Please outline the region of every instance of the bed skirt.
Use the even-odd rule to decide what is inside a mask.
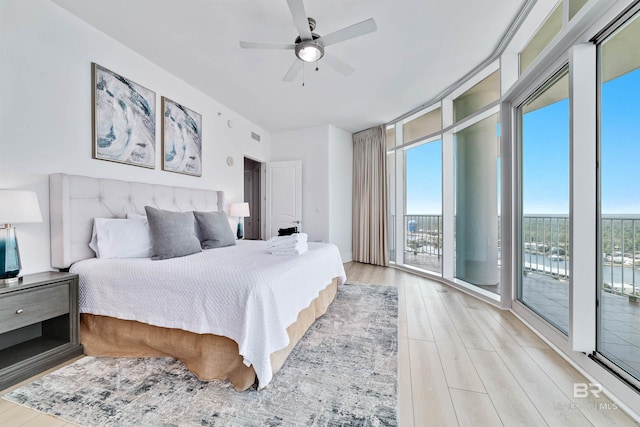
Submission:
[[[135,321],[124,320],[111,317],[82,313],[81,318],[80,338],[86,355],[95,356],[124,357],[154,357],[171,356],[183,362],[202,381],[219,380],[230,380],[237,391],[242,391],[251,387],[256,380],[254,369],[243,364],[243,358],[239,355],[238,344],[229,338],[211,334],[198,334],[184,330],[159,327]],[[338,280],[336,277],[309,306],[300,312],[295,323],[288,327],[289,346],[270,354],[270,360],[272,369],[274,374],[281,368],[293,348],[317,318],[324,314],[337,293]]]

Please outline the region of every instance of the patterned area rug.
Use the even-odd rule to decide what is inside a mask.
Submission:
[[[309,329],[267,388],[259,391],[252,389],[238,394],[227,381],[201,382],[179,362],[171,358],[136,359],[86,357],[5,395],[5,399],[83,426],[284,426],[297,425],[320,426],[382,426],[397,425],[397,293],[395,288],[387,286],[346,284],[339,287],[338,295],[326,314]]]

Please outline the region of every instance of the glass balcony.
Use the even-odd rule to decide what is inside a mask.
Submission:
[[[437,273],[442,275],[442,215],[405,215],[404,218],[406,241],[404,251],[404,264],[412,266],[424,270]]]
[[[569,217],[560,215],[546,216],[530,216],[524,215],[522,224],[523,236],[523,271],[525,275],[535,272],[558,279],[568,279],[569,275]]]
[[[623,217],[604,215],[601,228],[603,253],[602,266],[603,290],[612,294],[626,296],[636,303],[640,298],[640,216],[628,217]]]
[[[541,307],[549,306],[549,298],[568,307],[569,262],[571,254],[568,238],[569,234],[569,219],[567,215],[525,216],[522,223],[523,237],[522,257],[523,261],[523,274],[536,283],[531,292]],[[605,215],[602,221],[602,235],[603,247],[602,262],[603,288],[606,293],[621,296],[632,302],[640,302],[640,215],[619,216]],[[431,272],[442,273],[442,215],[404,215],[405,238],[404,263],[411,266]],[[559,316],[548,313],[554,320],[559,322]]]
[[[523,287],[523,300],[526,304],[535,308],[536,312],[560,329],[568,332],[569,282],[570,275],[569,266],[571,251],[568,240],[569,232],[569,217],[560,215],[534,216],[525,216],[523,218],[522,231],[523,235],[522,266],[527,286]],[[640,305],[637,304],[640,299],[640,215],[615,216],[606,214],[601,223],[602,246],[603,250],[601,264],[602,280],[601,305],[607,308],[608,317],[603,322],[605,336],[620,333],[613,330],[609,331],[608,327],[616,328],[617,322],[640,317]],[[634,339],[624,342],[640,351],[640,333]]]

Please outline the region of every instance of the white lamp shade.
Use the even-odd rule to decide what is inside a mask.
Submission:
[[[36,193],[32,191],[24,191],[0,190],[0,224],[31,223],[35,223],[42,222],[42,217]]]
[[[230,207],[230,211],[229,216],[234,217],[250,217],[249,204],[250,203],[244,202],[241,203],[232,203]]]

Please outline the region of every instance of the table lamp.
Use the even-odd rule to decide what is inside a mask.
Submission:
[[[250,216],[249,205],[246,201],[241,203],[232,203],[230,209],[230,217],[238,217],[237,238],[241,240],[244,236],[242,218]]]
[[[36,193],[31,191],[22,191],[0,190],[0,285],[18,282],[21,265],[18,244],[16,236],[16,231],[12,224],[21,223],[31,223],[42,222],[42,218],[38,202]]]

